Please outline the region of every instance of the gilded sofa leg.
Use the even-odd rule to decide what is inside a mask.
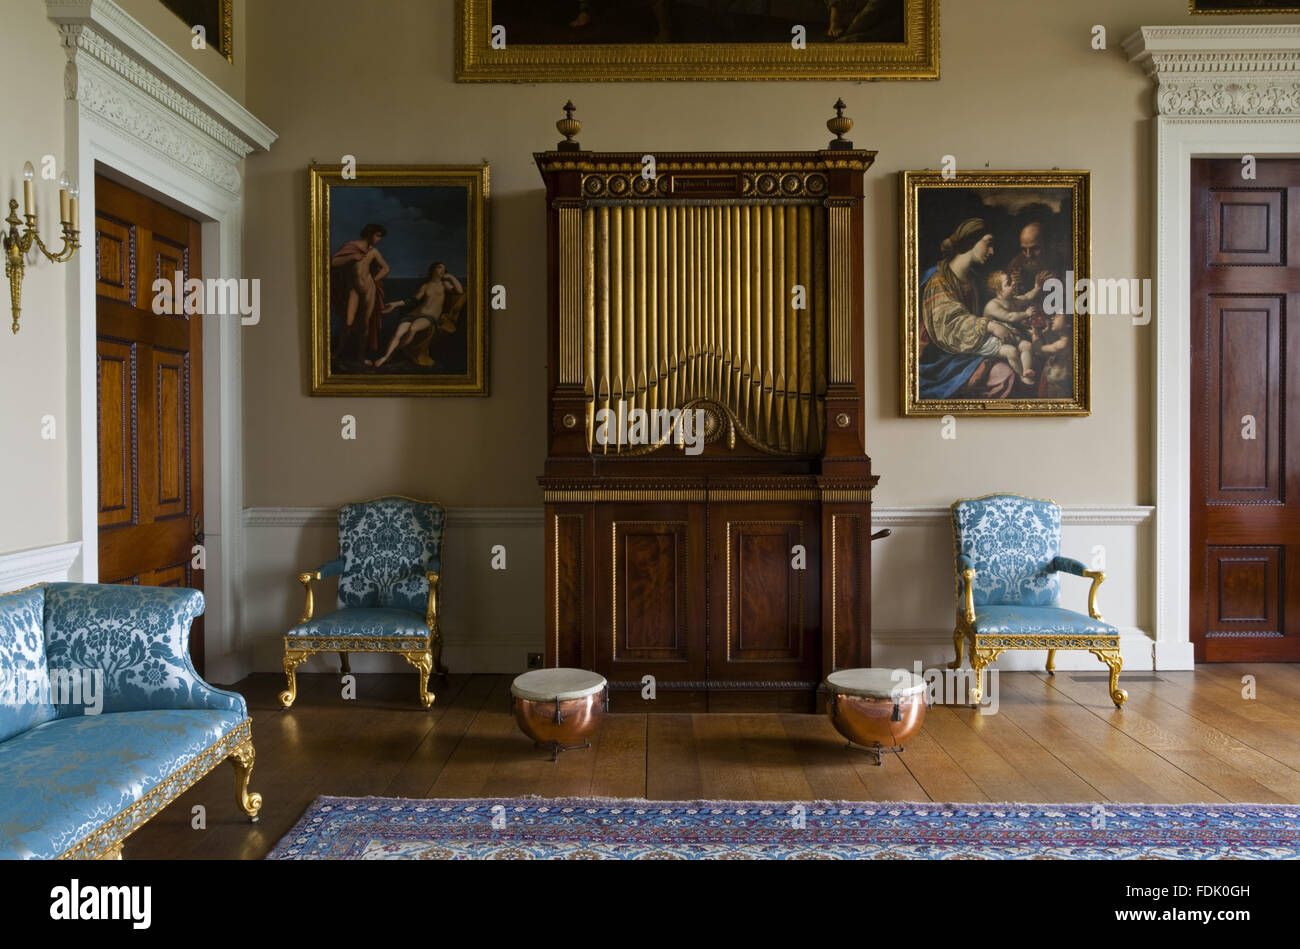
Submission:
[[[965,632],[960,627],[954,631],[953,637],[956,659],[948,664],[948,668],[953,669],[958,669],[962,666],[964,653]]]
[[[1046,671],[1050,676],[1054,676],[1055,672],[1055,665],[1056,649],[1049,649],[1046,664]]]
[[[287,682],[287,688],[278,695],[284,709],[290,708],[296,699],[297,690],[296,683],[296,667],[312,655],[311,651],[287,649],[283,661],[283,667]]]
[[[340,651],[338,654],[341,662],[341,675],[346,675],[350,674],[350,662],[348,653]]]
[[[403,652],[402,657],[417,670],[419,677],[420,702],[424,708],[428,708],[433,704],[435,697],[428,689],[428,682],[433,666],[433,660],[431,651],[427,649],[420,652]]]
[[[250,739],[241,744],[231,752],[230,756],[235,772],[235,787],[237,803],[253,822],[257,822],[262,804],[262,794],[248,791],[248,786],[255,759],[254,747]]]
[[[1110,696],[1116,707],[1121,709],[1128,696],[1126,690],[1119,688],[1119,676],[1122,669],[1122,655],[1119,649],[1094,650],[1089,650],[1109,667],[1110,673],[1109,686]]]

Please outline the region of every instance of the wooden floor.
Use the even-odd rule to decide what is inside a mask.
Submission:
[[[281,676],[254,675],[236,687],[250,700],[257,757],[251,787],[265,796],[259,824],[249,824],[235,808],[231,765],[223,764],[126,841],[126,858],[261,858],[280,840],[317,795],[428,797],[586,796],[691,799],[1007,802],[1300,803],[1300,664],[1203,665],[1195,672],[1128,675],[1122,682],[1131,697],[1121,713],[1107,698],[1105,673],[1002,673],[998,714],[982,715],[968,708],[935,706],[903,755],[887,757],[878,768],[866,754],[848,750],[823,716],[794,714],[610,714],[588,750],[566,753],[555,764],[518,731],[509,710],[509,676],[450,675],[429,711],[417,707],[414,675],[360,676],[358,700],[343,701],[334,676],[300,676],[299,702],[287,712],[278,705]],[[1256,699],[1242,698],[1244,675],[1256,676]],[[205,808],[207,830],[192,829],[194,805]]]

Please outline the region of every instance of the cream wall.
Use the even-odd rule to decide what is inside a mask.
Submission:
[[[6,447],[0,469],[0,558],[5,564],[21,561],[4,555],[80,540],[79,434],[78,319],[68,287],[71,264],[52,264],[42,259],[28,265],[23,287],[22,330],[15,336],[8,331],[7,289],[0,345],[0,443]],[[15,90],[0,99],[0,181],[5,215],[9,198],[22,199],[21,174],[24,160],[39,166],[41,156],[52,154],[61,170],[65,165],[64,50],[42,0],[11,0],[5,5],[0,53]],[[244,97],[244,0],[235,1],[235,63],[228,63],[213,50],[192,50],[188,27],[156,0],[122,0],[120,5],[236,99]],[[37,181],[36,192],[41,236],[59,246],[57,183]],[[43,416],[53,416],[56,438],[42,439]],[[90,213],[82,209],[83,239]]]
[[[0,328],[0,445],[4,445],[4,461],[0,465],[0,554],[64,542],[70,539],[68,453],[77,440],[68,419],[70,348],[65,266],[41,260],[28,264],[24,281],[21,329],[17,336],[10,332],[8,286],[3,290]],[[64,165],[63,90],[63,56],[56,28],[46,19],[43,3],[25,2],[5,6],[3,52],[5,74],[20,85],[15,93],[0,97],[0,173],[2,216],[7,216],[9,199],[22,200],[22,167],[27,160],[37,167],[36,198],[41,236],[60,247],[57,183],[39,180],[41,156],[53,154],[61,171]],[[42,439],[42,416],[54,416],[56,439]]]
[[[1011,489],[1072,503],[1142,504],[1151,498],[1150,330],[1113,317],[1093,321],[1093,415],[1080,419],[962,419],[956,440],[941,439],[939,420],[902,418],[899,413],[897,171],[938,166],[948,153],[964,168],[1081,168],[1093,171],[1094,273],[1118,277],[1149,277],[1150,82],[1125,59],[1119,43],[1141,24],[1216,21],[1186,14],[1186,0],[1100,0],[1086,4],[1032,0],[943,3],[942,81],[877,83],[655,83],[455,84],[453,78],[454,18],[452,2],[356,5],[339,0],[284,0],[250,7],[249,108],[282,134],[275,150],[248,163],[249,218],[246,252],[251,271],[263,278],[263,321],[245,334],[248,505],[331,504],[383,490],[435,495],[452,506],[534,505],[540,502],[545,341],[543,195],[530,153],[555,144],[553,124],[566,97],[577,103],[585,147],[610,150],[817,148],[829,138],[823,124],[837,95],[849,104],[855,143],[881,153],[867,180],[867,351],[868,449],[882,478],[876,500],[886,504],[944,504],[959,494]],[[456,163],[486,159],[492,163],[492,277],[509,289],[510,309],[494,317],[490,400],[313,398],[309,394],[306,164],[336,162],[346,153],[366,162]],[[1100,22],[1109,30],[1107,51],[1091,49],[1091,27]],[[357,416],[358,440],[339,438],[341,415]]]

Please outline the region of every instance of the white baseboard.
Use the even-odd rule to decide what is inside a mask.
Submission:
[[[8,592],[40,582],[63,582],[68,580],[71,568],[81,551],[81,541],[43,547],[12,553],[0,555],[0,593]]]

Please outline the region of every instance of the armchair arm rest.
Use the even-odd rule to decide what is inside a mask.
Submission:
[[[316,572],[317,575],[315,579],[323,579],[341,575],[344,567],[344,561],[341,557],[336,559],[322,565]]]
[[[973,598],[973,580],[975,576],[975,571],[972,558],[966,554],[957,554],[956,559],[956,564],[959,574],[959,593],[964,582],[964,604],[963,615],[966,623],[973,623],[975,619],[975,610]]]
[[[344,564],[343,560],[339,558],[324,564],[316,570],[302,573],[298,577],[298,581],[304,586],[305,596],[305,602],[304,611],[298,622],[305,623],[312,619],[314,612],[314,598],[311,586],[312,581],[340,575]]]
[[[1106,578],[1104,571],[1094,571],[1085,569],[1083,564],[1079,561],[1069,558],[1058,556],[1052,562],[1050,570],[1065,572],[1084,578],[1091,579],[1092,583],[1088,598],[1088,608],[1090,617],[1097,620],[1102,620],[1097,601],[1099,588]]]
[[[1086,575],[1086,570],[1082,562],[1074,559],[1062,556],[1058,556],[1054,558],[1049,567],[1049,572],[1064,572],[1081,577]]]
[[[426,611],[426,622],[429,628],[431,639],[436,639],[438,635],[438,622],[439,618],[437,592],[439,581],[439,573],[432,571],[427,571],[426,576],[429,586],[428,601]]]

